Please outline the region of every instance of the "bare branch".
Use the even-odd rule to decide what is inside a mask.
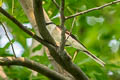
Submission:
[[[64,56],[64,60],[62,57],[62,60],[58,53],[57,48],[56,46],[52,46],[55,44],[51,45],[50,44],[50,43],[46,41],[43,40],[32,32],[28,30],[18,21],[12,16],[5,11],[5,10],[0,7],[0,12],[8,18],[13,22],[21,29],[28,34],[38,41],[42,43],[43,45],[47,46],[50,52],[51,56],[53,56],[53,57],[62,67],[76,78],[76,80],[88,80],[88,78],[82,70],[74,64],[73,64],[67,55],[65,51],[63,51]]]
[[[58,47],[55,47],[55,46],[49,46],[47,47],[49,50],[50,51],[50,54],[55,59],[56,62],[61,65],[65,70],[68,71],[69,73],[75,77],[76,80],[81,80],[82,79],[82,80],[88,80],[88,77],[82,72],[81,69],[71,62],[71,60],[68,55],[66,54],[66,52],[64,51],[64,48],[63,48],[63,51],[61,52],[61,54],[58,54]],[[43,17],[42,4],[40,0],[34,0],[34,9],[35,9],[36,22],[37,21],[38,26],[40,28],[42,27],[43,28],[47,27],[45,26],[44,16]],[[62,22],[62,27],[64,27],[64,22],[65,20],[64,20],[64,10],[63,10],[63,12],[62,12],[62,17],[63,17],[63,19],[62,20],[64,21]],[[45,32],[42,33],[44,37],[43,38],[47,36],[44,36],[46,34]],[[64,9],[62,8],[61,10]],[[64,5],[63,3],[62,5]],[[43,20],[42,22],[41,20]],[[43,33],[45,33],[44,35]],[[48,35],[49,33],[47,33]],[[51,38],[51,36],[49,36]],[[42,29],[45,30],[45,29]],[[40,18],[40,20],[39,19]],[[62,54],[62,56],[61,55]],[[47,31],[47,30],[46,31]]]
[[[68,80],[68,78],[63,76],[64,75],[59,74],[59,73],[52,70],[50,70],[50,69],[43,65],[28,59],[21,57],[17,58],[11,57],[7,57],[3,58],[5,57],[0,57],[0,65],[5,66],[9,66],[14,65],[23,66],[29,68],[38,72],[44,75],[53,80],[53,79],[56,80]]]
[[[77,13],[72,15],[65,18],[66,20],[77,16],[85,14],[92,11],[99,10],[105,7],[115,4],[120,2],[120,0],[115,0],[115,1],[107,3],[101,6],[93,8],[80,12]]]
[[[51,47],[53,46],[47,48],[49,49],[51,55],[56,61],[57,62],[67,71],[73,76],[75,76],[73,77],[77,80],[90,80],[88,78],[82,70],[77,66],[73,63],[72,63],[71,59],[70,59],[65,51],[64,51],[60,54],[62,54],[62,58],[60,55],[59,57],[58,50],[57,52],[55,47],[55,49],[53,48]]]
[[[15,2],[16,1],[12,0],[12,14],[14,14]]]
[[[50,43],[42,39],[34,33],[35,32],[30,31],[17,20],[3,9],[3,8],[0,7],[0,12],[5,16],[8,18],[14,23],[21,29],[29,35],[39,42],[46,46],[50,44]]]
[[[20,1],[22,8],[23,6],[24,11],[27,16],[29,20],[32,25],[32,26],[34,29],[37,35],[41,35],[39,33],[38,27],[37,27],[34,15],[33,6],[32,8],[33,2],[32,0],[19,0],[19,3]],[[41,50],[34,52],[35,53],[30,55],[33,56],[37,55],[41,56],[44,52],[43,52],[45,48],[45,50],[49,60],[53,66],[55,71],[59,72],[60,74],[60,71],[62,75],[63,73],[62,74],[63,70],[62,72],[63,68],[61,68],[61,67],[53,58],[50,54],[47,48],[43,46]],[[46,19],[46,18],[50,18],[46,16],[48,15],[45,13],[45,9],[44,11],[44,17],[45,17],[46,25],[52,24],[50,23],[53,22],[49,20],[51,19]],[[31,50],[35,47],[37,46],[35,45],[41,44],[35,40],[33,40],[33,43],[31,47],[32,49]],[[36,74],[36,72],[32,70],[34,74],[35,72]]]
[[[42,4],[42,0],[33,0],[34,14],[35,15],[36,23],[39,29],[39,32],[43,39],[47,41],[52,44],[56,45],[55,41],[54,40],[50,34],[46,27],[46,24],[43,12]]]
[[[73,61],[74,61],[79,51],[80,50],[76,50],[74,53],[72,60]]]
[[[60,8],[57,2],[55,1],[57,0],[52,0],[52,1],[58,9]]]
[[[56,71],[62,74],[64,74],[64,70],[54,59],[50,54],[49,50],[47,50],[49,49],[45,47],[45,50],[49,60],[53,66],[55,70]]]
[[[61,22],[60,26],[62,30],[61,35],[61,40],[60,47],[60,51],[61,53],[64,49],[65,43],[65,38],[66,38],[65,34],[66,30],[64,26],[65,20],[64,12],[65,0],[61,0],[60,11],[60,22]]]
[[[0,68],[0,77],[4,80],[8,80],[8,78],[5,72],[4,71],[3,67],[1,65]]]
[[[66,39],[65,42],[66,42],[68,38],[69,38],[73,28],[74,24],[76,19],[74,17],[72,24],[72,26],[70,30],[69,34]]]
[[[14,56],[16,58],[15,50],[14,49],[13,44],[9,37],[5,27],[1,21],[0,23],[2,26],[8,39],[10,43]]]

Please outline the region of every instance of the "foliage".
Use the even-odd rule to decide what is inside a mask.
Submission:
[[[106,63],[106,67],[102,67],[91,59],[87,57],[87,56],[80,52],[78,54],[74,62],[77,65],[84,71],[91,80],[120,80],[120,54],[120,28],[120,18],[119,8],[120,4],[116,4],[105,8],[101,10],[93,11],[83,15],[76,17],[76,19],[72,32],[90,51],[96,55]],[[68,16],[75,13],[80,11],[87,10],[87,9],[102,5],[113,0],[66,0],[65,11],[65,15]],[[30,48],[27,44],[26,39],[30,37],[29,36],[21,30],[14,24],[9,20],[2,15],[0,13],[0,21],[5,22],[7,26],[10,30],[11,34],[13,34],[15,41],[19,42],[22,46],[24,49],[23,56],[26,57],[30,58]],[[32,73],[29,69],[22,67],[13,66],[11,67],[4,67],[4,69],[7,75],[11,80],[16,80],[14,79],[21,80],[47,80],[47,78],[40,74],[31,77],[31,73]],[[5,4],[7,8],[5,9],[17,19],[24,24],[29,22],[23,10],[18,1],[19,0],[14,0],[14,10],[12,7],[12,0],[3,0],[3,3],[0,2],[0,5]],[[59,13],[58,14],[59,11],[52,2],[51,0],[44,0],[44,7],[47,12],[52,20],[55,24],[59,25],[59,17],[55,18]],[[42,55],[44,56],[35,56],[31,58],[31,59],[43,64],[44,64],[49,67],[52,68],[50,63],[46,55]],[[7,50],[10,45],[9,43],[4,46],[5,47],[0,48],[0,56],[10,56],[12,55],[7,53],[10,53],[5,51]],[[66,21],[65,25],[68,30],[70,30],[72,25],[73,19],[70,19]],[[75,49],[70,47],[66,47],[67,51],[69,52],[72,57],[75,50]],[[31,51],[36,51],[40,49],[42,49],[40,45]],[[14,13],[12,13],[12,8],[14,11]],[[55,0],[58,2],[59,4],[59,0]]]

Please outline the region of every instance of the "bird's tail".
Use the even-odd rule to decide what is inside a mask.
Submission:
[[[84,53],[90,57],[102,66],[106,65],[105,64],[103,61],[90,52],[88,51],[84,51]]]

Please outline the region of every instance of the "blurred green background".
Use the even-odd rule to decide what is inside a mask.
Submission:
[[[91,80],[120,80],[120,11],[119,13],[120,7],[120,3],[119,3],[107,7],[103,9],[90,12],[86,14],[76,17],[75,23],[73,27],[72,32],[90,51],[101,59],[106,63],[106,66],[104,67],[101,66],[91,59],[84,54],[80,52],[79,53],[75,59],[74,63],[80,67],[87,75],[90,79]],[[45,65],[52,69],[53,69],[52,65],[51,64],[47,58],[46,54],[39,56],[38,55],[30,57],[32,40],[30,36],[29,36],[21,30],[14,24],[9,20],[1,14],[0,15],[0,21],[4,22],[6,25],[8,29],[9,35],[14,44],[16,50],[17,56],[21,56],[26,57]],[[68,16],[78,12],[102,5],[109,2],[113,1],[115,0],[66,0],[65,5],[65,16]],[[15,66],[8,67],[4,67],[5,72],[9,78],[9,80],[48,80],[46,77],[40,74],[34,75],[31,73],[33,72],[28,69],[23,67],[16,66]],[[13,0],[4,0],[2,1],[0,0],[0,6],[1,6],[23,24],[28,26],[28,29],[34,31],[29,23],[29,22],[23,10],[18,1],[19,0],[14,0],[14,9],[12,8],[12,4]],[[46,11],[53,22],[58,25],[60,24],[59,15],[59,11],[52,2],[51,0],[44,0],[44,5],[43,5]],[[0,56],[12,56],[12,52],[10,46],[10,44],[5,36],[4,32],[1,26],[0,27]],[[74,18],[67,20],[65,24],[66,28],[70,31],[72,24]],[[73,54],[76,49],[75,49],[71,47],[66,47],[66,50],[71,54],[69,55],[73,56]],[[42,45],[38,45],[33,51],[32,49],[33,52],[37,51],[41,49]],[[59,4],[60,0],[56,0]]]

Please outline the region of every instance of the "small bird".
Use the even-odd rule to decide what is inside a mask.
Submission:
[[[65,34],[66,38],[68,38],[65,45],[68,45],[77,49],[78,50],[83,52],[98,63],[103,66],[106,64],[102,61],[102,60],[98,58],[93,54],[89,51],[87,49],[77,38],[68,31],[67,30]],[[47,24],[46,25],[46,26],[49,32],[56,42],[56,44],[60,45],[61,39],[61,28],[56,25],[53,23],[52,22],[49,18],[47,14],[43,8],[44,16],[46,23],[49,23]]]
[[[68,31],[67,30],[65,34],[66,38],[68,38],[66,42],[65,45],[68,45],[77,49],[78,50],[82,51],[83,52],[94,60],[101,65],[104,66],[105,64],[102,60],[98,58],[89,51],[87,49],[77,38]],[[61,28],[56,25],[53,23],[48,23],[50,24],[46,24],[48,25],[46,26],[51,35],[54,39],[58,45],[60,45],[61,37]],[[69,36],[70,37],[68,37],[68,36]]]

